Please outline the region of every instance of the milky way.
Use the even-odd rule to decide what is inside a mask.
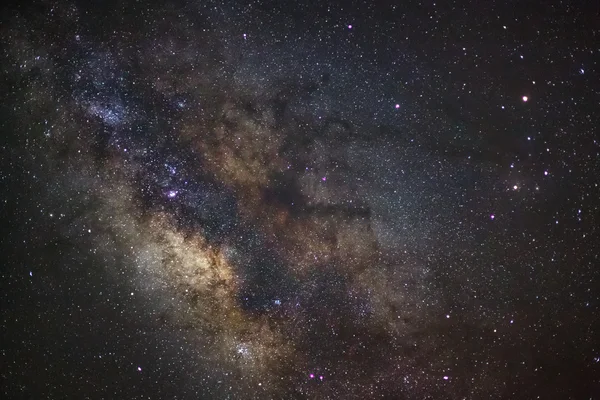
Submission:
[[[13,9],[3,23],[3,163],[5,239],[4,327],[2,379],[6,398],[87,398],[326,399],[496,399],[507,398],[586,398],[600,394],[598,232],[598,145],[593,135],[598,121],[589,104],[599,93],[582,79],[597,80],[584,35],[566,64],[562,42],[553,47],[499,9],[471,22],[481,38],[466,27],[473,10],[436,10],[436,6],[352,5],[347,12],[340,3],[310,7],[272,2],[184,2],[158,6],[125,3],[83,4],[60,1]],[[526,14],[520,18],[536,17],[538,28],[551,33],[558,14]],[[541,65],[556,58],[556,66],[545,70]],[[585,26],[585,12],[572,15]]]

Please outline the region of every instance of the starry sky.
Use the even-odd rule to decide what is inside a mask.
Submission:
[[[17,399],[600,399],[600,144],[598,106],[600,99],[600,3],[589,1],[341,1],[210,0],[153,2],[49,0],[3,5],[1,28],[0,237],[0,358],[1,398]]]

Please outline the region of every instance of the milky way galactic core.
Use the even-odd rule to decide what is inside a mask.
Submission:
[[[3,327],[1,374],[4,398],[351,399],[478,399],[595,398],[600,392],[598,186],[598,98],[596,10],[497,3],[405,4],[204,1],[167,3],[46,1],[6,8],[2,25],[2,177]]]

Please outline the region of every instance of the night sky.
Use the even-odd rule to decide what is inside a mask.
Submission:
[[[77,1],[49,1],[3,5],[1,25],[0,114],[0,397],[11,399],[600,399],[600,3],[596,1],[306,1]]]

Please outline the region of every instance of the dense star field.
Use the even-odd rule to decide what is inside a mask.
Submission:
[[[600,399],[600,108],[600,2],[463,1],[443,2],[203,0],[166,2],[58,0],[3,6],[1,29],[1,161],[0,398],[13,399]]]

